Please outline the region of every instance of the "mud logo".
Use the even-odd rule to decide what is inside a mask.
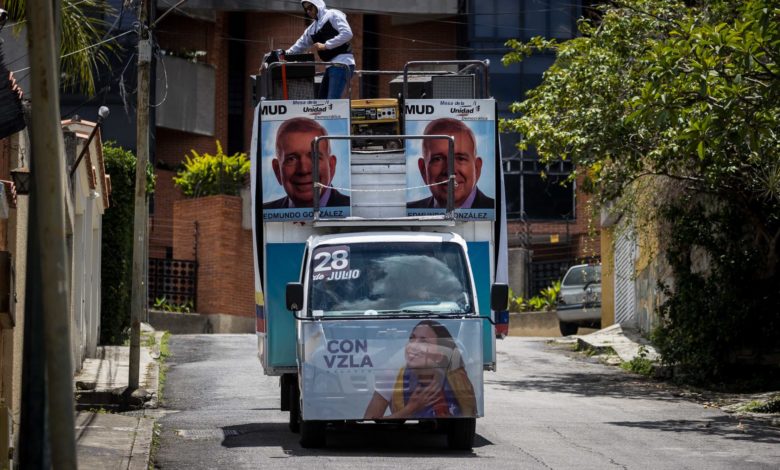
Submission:
[[[287,105],[267,105],[262,107],[261,115],[283,115],[287,113]]]

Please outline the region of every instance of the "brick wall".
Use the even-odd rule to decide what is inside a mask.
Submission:
[[[456,26],[454,24],[440,21],[415,23],[406,25],[394,25],[391,16],[379,16],[378,26],[379,56],[379,69],[402,71],[405,63],[410,61],[433,60],[457,60],[456,46],[457,42]],[[389,88],[386,84],[394,77],[382,77],[380,81],[380,96],[389,96]]]
[[[158,127],[156,131],[155,155],[157,162],[157,186],[154,203],[154,214],[151,218],[149,240],[149,257],[164,257],[166,249],[172,247],[173,205],[175,201],[183,199],[183,195],[173,184],[171,178],[176,175],[174,169],[185,160],[185,156],[190,155],[192,148],[199,153],[209,152],[213,154],[216,150],[215,140],[220,140],[225,147],[227,143],[227,106],[228,92],[226,84],[228,77],[227,59],[228,53],[228,33],[226,29],[227,19],[226,13],[218,13],[216,22],[192,19],[184,16],[168,15],[161,24],[158,38],[161,49],[177,51],[206,50],[205,62],[215,67],[215,136],[207,136]]]
[[[598,214],[594,215],[592,206],[589,202],[592,197],[578,190],[575,197],[575,220],[567,222],[561,221],[529,221],[528,233],[538,240],[541,236],[558,235],[561,243],[561,250],[579,259],[599,257],[601,253],[599,238],[600,227]],[[508,222],[508,233],[510,244],[519,239],[526,229],[521,222]],[[555,251],[555,245],[546,245],[543,250],[537,250],[539,254]],[[582,188],[582,180],[580,177],[577,182],[577,188]],[[589,232],[591,225],[596,234],[591,235]],[[567,236],[570,241],[563,246]]]
[[[251,231],[241,229],[242,203],[241,197],[220,195],[177,201],[174,206],[173,245],[174,258],[198,260],[197,312],[208,314],[225,314],[250,317],[254,315],[254,279]]]

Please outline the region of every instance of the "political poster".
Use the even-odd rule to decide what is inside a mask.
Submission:
[[[483,416],[484,408],[483,398],[482,321],[477,319],[437,319],[339,320],[302,323],[302,416],[304,420],[333,420],[436,419]]]
[[[442,99],[438,100],[407,100],[404,106],[405,114],[405,134],[410,135],[448,135],[454,138],[454,171],[455,177],[454,202],[455,218],[466,220],[495,220],[495,198],[497,193],[495,185],[496,120],[495,113],[495,101],[490,99],[462,100]],[[407,216],[421,216],[442,214],[446,213],[449,174],[448,159],[448,142],[444,139],[406,139],[407,197]]]
[[[315,137],[321,136],[348,135],[350,114],[349,100],[296,100],[290,101],[264,101],[259,105],[261,122],[259,155],[262,192],[262,214],[263,222],[305,221],[313,218],[314,191],[319,191],[320,218],[343,218],[350,216],[350,146],[348,140],[320,139],[318,156],[319,184],[315,186],[313,177],[312,144]]]

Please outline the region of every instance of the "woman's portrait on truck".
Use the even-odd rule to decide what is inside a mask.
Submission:
[[[365,412],[364,419],[401,419],[455,417],[475,417],[477,413],[477,404],[474,389],[466,371],[461,352],[448,329],[438,321],[425,319],[419,322],[412,330],[404,350],[405,364],[395,376],[384,379],[377,377],[375,390]],[[385,415],[389,407],[390,413]]]

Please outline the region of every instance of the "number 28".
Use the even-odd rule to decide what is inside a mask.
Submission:
[[[336,250],[332,252],[323,251],[314,255],[314,260],[317,264],[314,269],[314,272],[325,272],[333,270],[341,270],[345,269],[349,266],[348,253],[346,250]]]

